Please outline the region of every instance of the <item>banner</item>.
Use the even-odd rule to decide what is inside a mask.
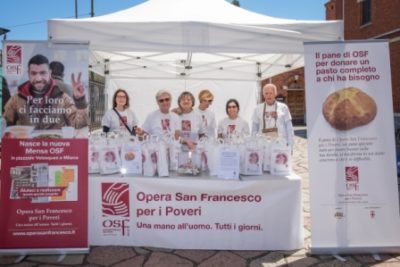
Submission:
[[[1,174],[0,211],[2,215],[0,221],[0,249],[43,249],[76,248],[87,248],[87,181],[87,165],[81,162],[87,162],[88,152],[81,148],[87,147],[87,139],[66,140],[60,139],[11,139],[3,143],[3,151],[12,151],[12,153],[3,153]]]
[[[303,224],[301,198],[301,178],[295,175],[286,177],[272,176],[266,176],[255,178],[246,178],[242,181],[234,180],[222,180],[207,178],[184,178],[180,177],[158,178],[128,178],[91,176],[89,182],[90,191],[89,200],[89,220],[90,228],[89,239],[91,245],[108,245],[147,246],[180,249],[214,249],[237,250],[287,250],[298,249],[303,246]]]
[[[312,253],[345,253],[366,252],[371,253],[400,251],[400,231],[399,200],[396,169],[391,82],[388,43],[384,41],[374,41],[370,42],[349,42],[305,43],[305,57],[307,117],[307,123],[309,146],[309,163]]]
[[[0,254],[14,253],[23,250],[26,254],[41,253],[51,253],[51,250],[74,252],[84,252],[88,250],[87,223],[88,143],[87,139],[88,129],[88,45],[72,44],[57,44],[45,42],[19,42],[5,41],[3,48],[3,73],[4,77],[2,99],[4,111],[2,115],[2,123],[4,127],[2,135],[2,163],[0,184]]]

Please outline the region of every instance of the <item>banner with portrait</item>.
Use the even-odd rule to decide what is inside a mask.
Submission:
[[[358,42],[305,43],[305,58],[307,117],[310,191],[312,253],[372,253],[400,251],[400,229],[399,200],[396,169],[392,97],[388,43],[384,41],[374,41]]]
[[[5,41],[3,47],[3,107],[2,122],[4,126],[2,137],[2,163],[0,183],[0,254],[23,250],[27,253],[48,253],[52,250],[87,251],[88,246],[87,227],[88,139],[88,61],[89,53],[87,44],[57,44],[45,41],[33,42]],[[9,92],[9,98],[5,98],[5,91]]]

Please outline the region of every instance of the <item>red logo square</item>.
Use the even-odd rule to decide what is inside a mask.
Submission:
[[[21,64],[22,62],[22,47],[19,45],[7,45],[6,48],[6,62],[10,64]]]
[[[102,207],[103,217],[116,216],[125,217],[129,217],[129,184],[125,183],[102,183],[101,187],[102,191]]]
[[[346,181],[349,182],[359,182],[359,176],[358,167],[354,166],[350,166],[352,167],[345,167],[345,171]]]

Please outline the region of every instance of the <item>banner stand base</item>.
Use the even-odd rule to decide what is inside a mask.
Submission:
[[[400,253],[400,246],[392,246],[370,247],[312,247],[311,245],[310,250],[310,254],[316,255],[325,254],[339,255],[340,254],[369,254],[376,255],[382,253],[396,254]]]
[[[20,260],[21,262],[25,256],[29,255],[54,255],[59,254],[60,256],[58,260],[59,262],[63,260],[67,254],[85,254],[89,253],[89,248],[55,248],[33,249],[25,248],[27,249],[0,249],[0,256],[3,255],[14,256],[12,255],[20,256],[19,262]]]

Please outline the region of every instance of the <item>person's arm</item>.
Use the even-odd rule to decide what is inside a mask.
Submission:
[[[259,119],[257,115],[258,115],[257,112],[257,108],[256,108],[253,113],[251,123],[252,123],[252,127],[251,131],[252,135],[254,135],[258,133],[259,131],[259,127],[260,127],[259,123]]]
[[[293,127],[292,122],[291,120],[287,120],[285,123],[286,134],[287,138],[287,144],[292,147],[293,147],[294,141],[294,131]]]
[[[219,121],[217,129],[217,138],[222,139],[223,137],[223,131],[224,133],[223,124],[223,119]]]
[[[108,110],[103,116],[101,122],[103,132],[106,133],[110,132],[111,128],[111,125],[109,121],[110,121],[109,117],[110,113]]]
[[[242,134],[244,135],[248,135],[250,134],[250,130],[248,122],[242,119],[241,120],[243,124]]]
[[[285,128],[287,140],[287,145],[291,146],[293,149],[294,139],[294,131],[292,122],[292,118],[288,107],[285,104],[284,113]]]
[[[133,124],[131,131],[131,135],[136,136],[136,135],[140,135],[141,131],[141,130],[138,126],[139,123],[137,118],[134,112],[132,110],[132,126]]]
[[[15,125],[18,119],[18,114],[17,109],[18,111],[17,98],[19,96],[14,96],[10,98],[10,99],[4,107],[3,106],[4,110],[3,117],[6,121],[7,126],[14,125]]]

